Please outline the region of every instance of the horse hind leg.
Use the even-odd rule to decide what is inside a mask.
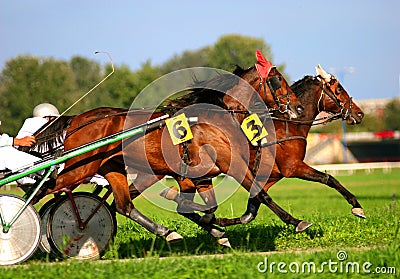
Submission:
[[[190,193],[183,193],[180,196],[178,190],[175,186],[165,189],[160,192],[160,196],[161,196],[169,200],[175,201],[178,205],[178,213],[183,216],[194,222],[200,226],[205,230],[210,233],[213,237],[218,238],[222,237],[225,232],[218,228],[212,225],[207,224],[206,218],[203,216],[207,216],[210,214],[206,214],[201,216],[193,211],[207,212],[209,207],[193,202],[193,195]],[[155,176],[140,172],[137,179],[135,179],[134,184],[130,184],[129,190],[131,199],[133,199],[140,195],[142,191],[143,191],[163,177],[161,176]],[[177,179],[177,180],[184,191],[195,191],[194,185],[189,179],[181,180]],[[225,245],[230,241],[225,241],[223,245],[227,246]]]
[[[225,233],[225,232],[211,223],[215,218],[212,212],[216,210],[215,206],[210,209],[210,206],[206,203],[216,204],[215,199],[203,190],[200,195],[203,199],[207,205],[203,205],[196,203],[193,201],[196,188],[193,181],[187,178],[183,180],[177,179],[178,183],[181,188],[181,192],[174,186],[165,189],[159,194],[165,198],[173,201],[178,204],[177,211],[179,214],[190,220],[198,225],[212,236],[215,238],[221,238]],[[219,243],[225,246],[229,246],[229,241],[226,239],[223,240],[218,240],[218,244]],[[205,212],[206,214],[202,216],[193,211]],[[209,182],[212,188],[211,180]]]
[[[160,194],[161,196],[178,204],[177,212],[181,215],[197,224],[215,238],[221,238],[226,232],[214,225],[216,220],[214,213],[206,213],[202,216],[194,211],[206,212],[210,209],[207,205],[203,205],[196,203],[192,200],[191,196],[194,197],[194,195],[182,194],[178,194],[178,189],[174,186],[164,189]]]
[[[113,189],[114,196],[116,207],[117,212],[131,219],[139,224],[155,235],[164,237],[169,242],[174,242],[182,240],[183,238],[181,235],[161,225],[156,223],[143,214],[138,210],[134,206],[131,199],[128,187],[126,174],[119,171],[108,171],[104,176],[109,182]]]

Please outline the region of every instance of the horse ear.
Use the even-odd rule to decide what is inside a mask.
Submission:
[[[257,49],[255,53],[256,54],[257,62],[255,65],[258,73],[259,75],[262,79],[266,79],[270,71],[273,66],[273,64],[264,57],[260,50]]]
[[[321,76],[324,80],[326,82],[330,82],[331,76],[331,75],[326,72],[320,65],[319,63],[317,67],[316,66],[316,71],[317,75]]]

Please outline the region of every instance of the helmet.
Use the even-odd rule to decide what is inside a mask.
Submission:
[[[43,103],[36,106],[33,111],[33,116],[36,117],[57,116],[61,115],[60,114],[58,110],[54,105],[47,103]]]

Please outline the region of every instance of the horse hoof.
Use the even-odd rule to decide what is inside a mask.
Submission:
[[[226,232],[215,228],[212,228],[209,233],[215,238],[220,238],[224,236],[225,233]]]
[[[366,217],[362,208],[352,208],[352,214],[360,218],[366,219]]]
[[[176,187],[174,186],[170,188],[166,188],[159,193],[160,196],[165,198],[169,200],[174,200],[178,194],[178,191]]]
[[[247,213],[249,214],[246,214],[240,217],[240,222],[243,224],[247,224],[251,222],[254,218],[254,217],[252,213]]]
[[[213,220],[215,216],[213,215],[215,214],[211,213],[209,214],[205,214],[202,216],[201,217],[199,221],[199,223],[208,224]]]
[[[173,232],[169,233],[166,237],[166,241],[170,243],[173,243],[181,241],[184,238],[181,235],[176,232]]]
[[[228,238],[221,238],[217,240],[217,243],[222,246],[229,247],[227,248],[232,248]]]
[[[313,223],[305,221],[301,221],[296,227],[295,231],[298,232],[302,232],[306,230],[308,228],[313,225]]]

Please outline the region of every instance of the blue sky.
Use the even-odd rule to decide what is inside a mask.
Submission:
[[[226,0],[180,1],[176,0],[162,1],[92,0],[19,0],[11,1],[1,0],[0,5],[0,68],[2,69],[6,61],[21,54],[25,54],[69,60],[73,55],[80,55],[103,63],[107,63],[107,57],[94,55],[95,50],[108,51],[117,65],[126,64],[133,70],[138,69],[142,63],[149,59],[154,64],[160,64],[185,50],[195,50],[204,46],[214,44],[221,35],[233,33],[262,38],[271,46],[275,64],[286,63],[286,71],[293,82],[306,75],[315,74],[315,66],[319,63],[327,70],[334,71],[346,89],[356,99],[391,98],[400,97],[400,0],[349,0],[327,1],[298,0],[260,1],[250,0],[244,1]]]

